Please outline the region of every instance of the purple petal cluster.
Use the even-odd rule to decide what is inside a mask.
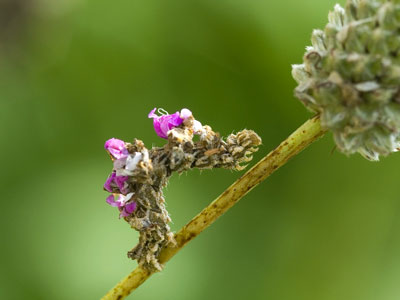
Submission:
[[[125,142],[121,140],[113,138],[112,138],[108,140],[107,140],[104,147],[115,159],[120,159],[128,156],[129,154],[125,146]]]
[[[125,181],[126,183],[129,177],[127,176],[118,176],[117,177],[116,172],[113,171],[106,181],[104,185],[104,187],[108,192],[112,193],[113,191],[113,187],[117,187],[122,194],[127,194],[128,192],[125,186]]]
[[[112,157],[114,167],[112,172],[107,179],[103,188],[113,194],[107,197],[106,202],[110,205],[119,209],[120,213],[120,217],[126,217],[130,215],[135,211],[137,204],[132,198],[133,194],[129,189],[128,181],[139,162],[149,160],[148,152],[141,152],[129,153],[125,142],[119,139],[113,138],[107,140],[104,146],[106,150]],[[157,110],[160,116],[155,113],[157,109],[155,108],[149,113],[148,117],[153,119],[154,128],[158,136],[162,138],[167,139],[170,130],[179,126],[187,119],[192,117],[192,112],[188,109],[185,108],[180,111],[170,115],[161,109]],[[198,134],[201,132],[202,126],[200,122],[194,120],[192,126],[194,133]]]
[[[120,217],[126,217],[133,213],[136,208],[136,201],[129,201],[132,197],[134,193],[129,193],[128,186],[127,182],[130,176],[118,176],[114,170],[107,179],[104,185],[104,189],[113,194],[106,198],[106,202],[110,205],[119,209],[120,213]],[[110,154],[114,159],[114,166],[119,165],[124,166],[129,153],[125,145],[124,141],[117,139],[114,138],[107,140],[104,147]],[[117,190],[119,193],[115,194],[113,193]],[[118,195],[116,199],[114,198]]]
[[[120,218],[122,217],[126,217],[133,213],[136,208],[136,202],[134,201],[127,202],[132,198],[133,193],[131,193],[127,195],[126,196],[122,195],[120,195],[118,197],[116,201],[114,194],[111,195],[107,197],[106,202],[112,206],[114,207],[118,207],[118,208],[120,212]]]
[[[156,132],[159,137],[166,139],[168,138],[168,131],[172,129],[181,125],[184,121],[184,120],[192,115],[191,111],[187,109],[181,109],[181,113],[177,112],[173,114],[163,114],[159,116],[155,114],[157,108],[155,108],[149,113],[148,117],[153,119],[153,125]],[[161,113],[164,111],[160,110],[157,112]]]
[[[126,204],[123,208],[124,209],[120,209],[120,218],[122,217],[126,217],[130,215],[135,211],[136,207],[136,202],[133,201]]]

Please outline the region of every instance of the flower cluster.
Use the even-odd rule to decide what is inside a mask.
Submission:
[[[162,116],[157,116],[155,113],[158,108],[154,108],[149,114],[148,117],[153,119],[154,128],[158,136],[165,139],[168,139],[168,133],[170,130],[179,126],[186,120],[192,116],[192,112],[186,108],[182,109],[180,113],[178,112],[173,114],[169,114],[162,109],[158,109],[158,113]],[[194,119],[193,129],[195,134],[199,134],[202,130],[202,124],[198,121]]]
[[[131,198],[133,194],[134,193],[129,193],[129,194],[125,196],[120,194],[117,200],[115,200],[115,195],[113,194],[107,197],[106,202],[111,205],[111,206],[120,208],[120,217],[126,217],[132,214],[136,208],[136,202],[128,202]]]
[[[168,224],[171,220],[165,205],[165,200],[163,196],[163,188],[167,185],[169,177],[175,172],[181,173],[194,168],[203,169],[222,168],[234,170],[241,170],[252,159],[252,155],[260,144],[261,140],[255,132],[250,130],[244,130],[236,134],[231,134],[225,140],[209,126],[204,126],[194,118],[190,110],[184,109],[171,115],[162,110],[153,109],[147,116],[152,119],[155,131],[159,137],[168,140],[164,147],[154,147],[148,150],[141,141],[136,139],[131,143],[126,143],[118,139],[112,138],[106,142],[105,148],[110,155],[113,162],[113,170],[104,185],[104,189],[112,194],[108,196],[106,202],[110,205],[119,209],[120,215],[129,225],[140,233],[139,242],[132,250],[128,252],[128,257],[137,260],[140,266],[152,272],[161,270],[162,266],[158,259],[161,250],[167,246],[175,242],[173,235]],[[193,138],[196,134],[200,136],[197,142]]]
[[[114,207],[118,207],[120,213],[120,217],[126,217],[132,214],[136,208],[136,204],[134,194],[131,190],[129,183],[130,175],[132,175],[135,168],[139,161],[143,158],[143,154],[140,152],[129,153],[129,152],[124,141],[113,138],[106,141],[105,148],[112,158],[114,167],[112,172],[109,176],[104,185],[104,189],[113,194],[107,197],[106,202]]]

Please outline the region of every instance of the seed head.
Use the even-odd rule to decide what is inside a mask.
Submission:
[[[377,161],[380,155],[386,156],[398,150],[400,139],[400,34],[400,0],[348,0],[344,9],[338,4],[328,16],[329,21],[324,30],[314,30],[312,34],[312,46],[306,48],[303,64],[293,66],[292,75],[299,84],[295,90],[295,94],[310,111],[320,114],[322,127],[331,130],[339,150],[347,154],[358,152],[368,160]]]

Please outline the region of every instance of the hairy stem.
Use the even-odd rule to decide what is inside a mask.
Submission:
[[[316,116],[303,124],[274,150],[266,156],[234,183],[223,193],[188,223],[175,235],[176,245],[169,245],[161,251],[159,261],[163,264],[169,260],[191,240],[198,235],[257,185],[264,180],[276,170],[287,162],[291,158],[296,155],[324,134],[326,132],[321,128],[319,116]],[[138,267],[120,282],[101,299],[105,300],[123,299],[150,277],[153,273]]]

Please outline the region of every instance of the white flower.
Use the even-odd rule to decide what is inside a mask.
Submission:
[[[197,133],[198,134],[202,132],[203,131],[203,127],[201,123],[199,121],[195,120],[193,122],[193,129],[194,133]]]

